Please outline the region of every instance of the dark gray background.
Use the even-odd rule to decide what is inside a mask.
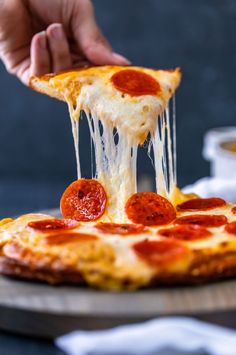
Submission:
[[[94,2],[99,23],[117,51],[121,52],[132,60],[134,64],[155,67],[164,67],[181,66],[184,74],[182,84],[177,94],[178,176],[181,185],[191,182],[208,173],[208,166],[201,157],[202,139],[204,132],[211,127],[236,124],[236,91],[235,86],[236,70],[236,0],[96,0]],[[0,217],[48,207],[57,206],[61,191],[75,176],[75,164],[70,125],[65,105],[34,93],[20,84],[17,79],[8,75],[1,65],[0,70],[0,100],[1,104],[0,123]],[[62,354],[51,345],[33,340],[26,342],[24,339],[2,334],[0,338],[0,347],[5,354],[30,354],[35,353]],[[90,174],[89,164],[85,164],[88,157],[87,135],[83,134],[83,146],[82,161],[86,177]],[[152,173],[150,165],[142,161],[140,169],[143,173]]]
[[[235,81],[236,77],[236,0],[95,0],[94,3],[99,23],[116,50],[129,58],[136,65],[166,68],[180,66],[183,72],[182,84],[177,93],[178,180],[181,186],[208,174],[208,165],[201,157],[203,133],[214,126],[234,125],[236,121]],[[75,163],[72,139],[66,105],[35,93],[26,88],[15,78],[7,74],[1,65],[0,70],[0,98],[1,102],[0,121],[0,216],[15,214],[37,209],[57,206],[60,195],[64,188],[76,175]],[[85,177],[90,175],[90,171],[87,129],[85,120],[82,124],[82,164]],[[154,173],[143,152],[139,169],[142,174]]]

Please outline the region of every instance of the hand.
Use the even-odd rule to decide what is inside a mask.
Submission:
[[[40,75],[51,72],[55,72],[90,63],[98,65],[110,64],[119,65],[125,65],[129,64],[129,60],[118,54],[113,52],[110,45],[103,35],[96,22],[92,5],[91,0],[0,0],[0,57],[4,63],[8,72],[18,76],[24,84],[28,84],[29,77],[32,75]]]

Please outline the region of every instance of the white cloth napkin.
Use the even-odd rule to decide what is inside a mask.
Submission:
[[[184,317],[168,317],[153,320],[138,324],[120,326],[112,329],[99,331],[76,331],[56,339],[56,345],[69,355],[109,355],[125,354],[132,355],[146,355],[153,354],[158,355],[158,352],[166,348],[193,353],[199,351],[213,355],[236,355],[236,331],[190,318]]]
[[[211,177],[205,177],[186,187],[182,190],[187,193],[194,192],[200,196],[201,197],[220,197],[230,202],[235,202],[236,204],[236,178],[232,179],[230,178],[226,179]],[[235,353],[236,355],[236,350]]]

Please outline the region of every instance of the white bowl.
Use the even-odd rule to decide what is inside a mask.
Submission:
[[[212,177],[227,179],[232,179],[236,178],[236,150],[234,153],[230,148],[234,142],[236,147],[236,127],[222,127],[214,129],[207,132],[204,137],[203,155],[206,160],[210,161],[210,171]]]

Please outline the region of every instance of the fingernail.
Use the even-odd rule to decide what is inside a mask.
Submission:
[[[132,63],[125,57],[117,53],[113,52],[112,55],[115,60],[121,64],[128,65]]]
[[[46,33],[47,32],[43,31],[39,33],[38,42],[41,49],[47,49],[47,44]]]
[[[63,28],[62,30],[62,25],[58,24],[56,25],[55,25],[52,27],[50,32],[53,38],[57,40],[62,40],[64,35]]]

